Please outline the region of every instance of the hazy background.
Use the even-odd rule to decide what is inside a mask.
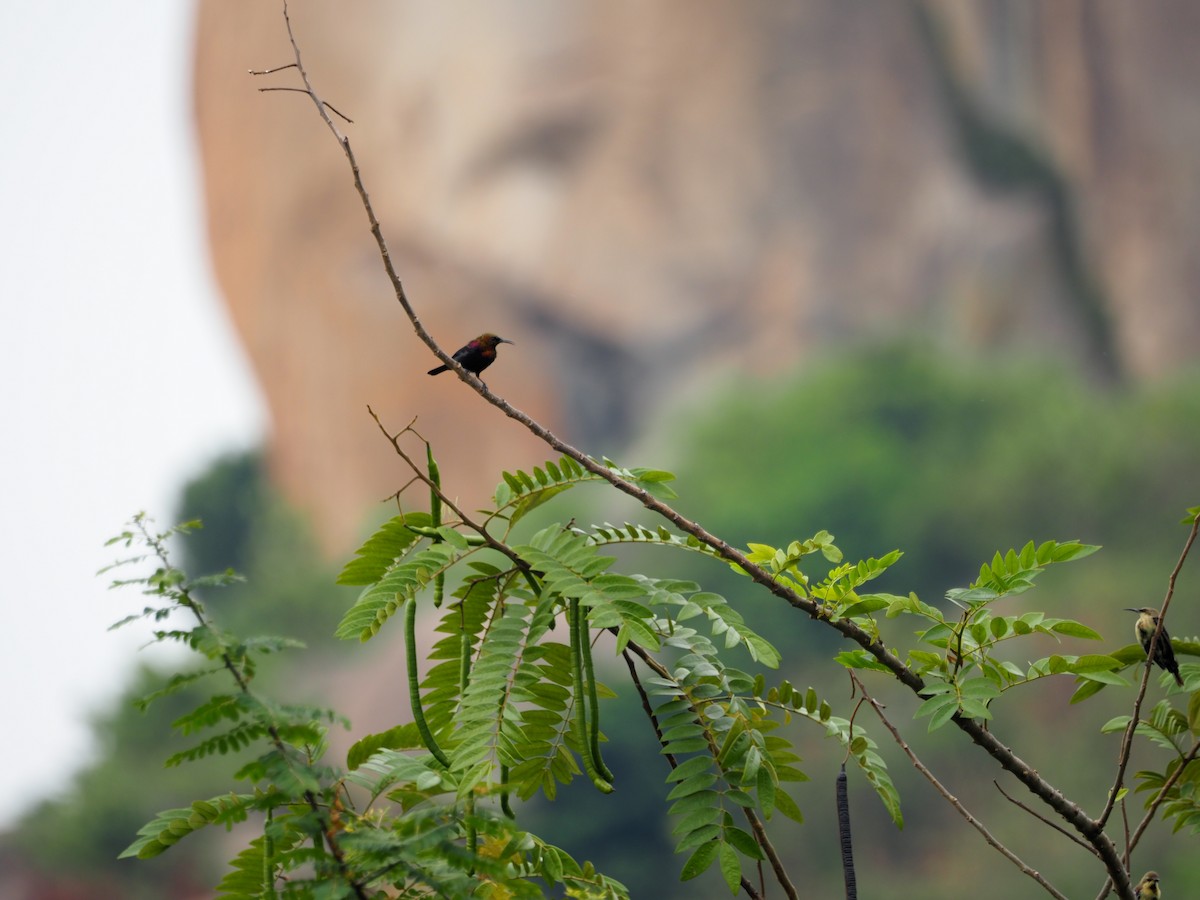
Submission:
[[[0,72],[9,88],[0,180],[4,297],[0,310],[0,414],[6,436],[0,450],[0,538],[6,579],[0,591],[0,677],[7,686],[8,738],[0,743],[0,823],[8,824],[32,801],[60,789],[94,747],[86,717],[118,692],[136,663],[133,652],[145,635],[103,632],[127,607],[95,573],[114,558],[102,545],[139,510],[169,519],[182,482],[220,451],[256,444],[265,428],[263,406],[211,282],[199,196],[190,96],[193,11],[189,3],[118,2],[71,7],[17,2],[0,7]]]

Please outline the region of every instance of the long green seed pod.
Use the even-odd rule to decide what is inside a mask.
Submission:
[[[464,623],[460,638],[459,680],[460,684],[460,698],[464,696],[469,682],[471,659],[471,655],[470,636],[467,632]]]
[[[415,534],[435,540],[440,539],[441,536],[436,528],[429,526],[418,525],[410,523],[405,523],[405,527]],[[487,542],[485,538],[478,534],[462,534],[462,537],[469,546],[484,546]]]
[[[450,769],[451,763],[439,746],[425,718],[419,691],[416,642],[415,635],[416,609],[416,599],[410,597],[405,603],[405,628],[406,656],[410,703],[413,716],[423,743],[439,763]]]
[[[583,668],[581,644],[586,643],[586,638],[582,634],[580,606],[578,598],[570,598],[568,608],[568,623],[570,634],[570,652],[572,664],[573,687],[577,731],[582,745],[580,754],[587,774],[595,787],[603,793],[613,792],[613,785],[602,776],[593,756],[589,739],[586,690],[583,685]]]
[[[442,503],[440,495],[440,471],[432,453],[431,445],[426,441],[428,476],[431,482],[430,495],[430,512],[432,528],[436,530],[442,523]],[[440,608],[444,598],[444,572],[439,571],[435,577],[434,584],[434,608]],[[434,538],[435,542],[440,539]]]
[[[580,654],[583,663],[585,682],[588,693],[590,712],[588,720],[589,728],[588,741],[593,761],[598,772],[609,782],[613,781],[614,776],[603,761],[600,748],[599,708],[591,645],[586,613],[581,608],[579,612]]]
[[[500,779],[504,787],[500,795],[500,804],[503,814],[510,819],[515,820],[516,816],[511,806],[510,799],[510,792],[507,787],[509,780],[509,766],[501,762],[500,769]]]

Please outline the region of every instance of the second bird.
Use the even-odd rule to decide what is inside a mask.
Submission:
[[[1153,871],[1148,871],[1135,888],[1137,900],[1161,900],[1162,896],[1160,885],[1160,879],[1157,873]]]
[[[1125,609],[1139,614],[1135,624],[1135,636],[1145,652],[1149,654],[1152,640],[1159,623],[1158,610],[1146,607]],[[1153,661],[1161,668],[1171,674],[1179,687],[1184,685],[1173,651],[1169,635],[1164,627],[1155,646]]]
[[[497,354],[497,344],[502,343],[515,343],[491,333],[484,333],[467,343],[453,354],[453,359],[459,363],[468,371],[478,376],[484,370],[494,362]],[[436,375],[449,369],[449,365],[442,365],[429,370],[428,375]]]

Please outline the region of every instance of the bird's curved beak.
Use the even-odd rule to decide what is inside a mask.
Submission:
[[[1141,613],[1141,610],[1137,608],[1122,608],[1126,611],[1137,612]]]
[[[496,339],[498,343],[507,343],[515,345],[515,342],[501,337],[497,337]]]

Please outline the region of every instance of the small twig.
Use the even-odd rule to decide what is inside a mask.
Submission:
[[[413,476],[402,486],[398,489],[382,499],[380,502],[384,503],[392,501],[396,502],[398,508],[401,508],[400,498],[405,491],[415,482],[421,481],[417,476]]]
[[[857,681],[859,688],[883,724],[892,735],[897,744],[908,757],[914,766],[968,823],[980,833],[988,844],[1035,881],[1046,891],[1058,900],[1068,900],[1068,898],[1051,885],[1041,874],[1028,865],[991,834],[989,830],[967,810],[963,804],[953,795],[919,759],[901,735],[884,714],[882,705],[870,697],[861,681],[851,672],[851,677]]]
[[[1128,814],[1128,805],[1125,798],[1122,798],[1120,802],[1125,838],[1125,845],[1124,860],[1127,868],[1131,858],[1131,835]]]
[[[643,709],[653,728],[660,747],[665,745],[662,732],[648,695],[638,676],[635,664],[627,646],[622,652],[622,656],[626,663],[633,683],[641,701]],[[675,756],[670,753],[663,754],[673,771],[679,765]]]
[[[1002,795],[1010,802],[1051,828],[1059,832],[1093,855],[1097,855],[1096,850],[1089,844],[1020,801],[1009,795],[997,781],[993,780],[993,784]]]
[[[1102,829],[1110,816],[1123,784],[1131,753],[1133,736],[1140,717],[1140,712],[1153,670],[1154,652],[1157,642],[1162,636],[1168,608],[1173,598],[1176,580],[1181,570],[1200,529],[1200,515],[1193,523],[1181,554],[1169,577],[1166,595],[1158,616],[1158,625],[1152,638],[1145,663],[1143,675],[1135,701],[1132,714],[1123,736],[1118,758],[1117,773],[1108,795],[1104,809],[1095,820],[1095,827]]]
[[[848,735],[846,751],[842,763],[843,767],[849,759],[851,755],[850,745],[853,744],[855,719],[860,708],[866,700],[865,695],[859,698],[849,719]],[[857,681],[852,670],[846,670],[851,677],[852,685],[852,699]]]
[[[286,86],[271,86],[258,88],[259,92],[295,92],[309,95],[309,91],[303,88],[299,88]],[[349,124],[354,124],[353,120],[341,112],[331,104],[325,101],[320,101],[323,106],[334,113]],[[252,72],[251,74],[261,74]]]
[[[255,76],[260,76],[273,74],[291,68],[297,68],[297,64],[294,62],[264,70],[256,70],[252,69],[248,70],[248,74]]]
[[[506,544],[493,537],[483,525],[474,521],[447,495],[429,477],[403,448],[400,444],[400,437],[406,433],[411,433],[423,440],[412,427],[412,422],[394,435],[389,432],[373,409],[368,405],[368,412],[395,451],[413,471],[414,477],[407,482],[406,486],[418,481],[426,485],[441,501],[443,505],[451,510],[463,524],[479,534],[489,547],[505,555],[523,572],[529,573],[529,564]]]

